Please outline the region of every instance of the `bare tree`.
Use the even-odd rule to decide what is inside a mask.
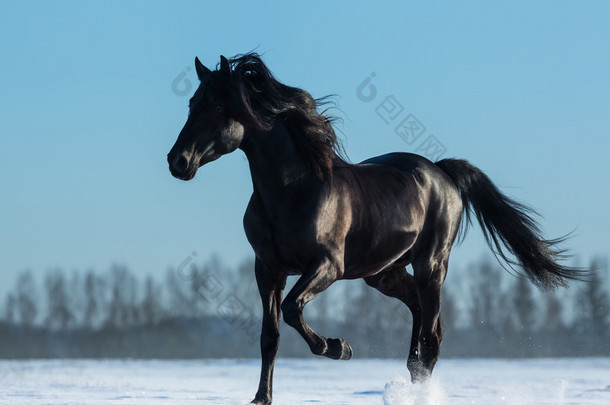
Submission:
[[[514,321],[517,328],[527,332],[532,330],[535,322],[537,309],[529,279],[525,277],[518,277],[517,281],[514,285],[513,295]]]
[[[77,271],[72,271],[69,276],[66,276],[66,286],[68,298],[68,305],[69,311],[72,316],[71,326],[76,327],[82,327],[84,323],[84,308],[85,300],[82,276],[82,273]]]
[[[562,302],[559,297],[557,291],[551,291],[553,292],[548,292],[544,295],[546,303],[545,306],[545,313],[543,319],[543,328],[547,330],[552,332],[556,331],[565,327],[564,319],[563,306]]]
[[[88,271],[85,276],[83,285],[84,291],[84,304],[82,324],[85,328],[94,329],[102,325],[103,311],[106,306],[104,299],[106,286],[102,278],[92,271]]]
[[[116,265],[111,268],[110,275],[110,291],[111,297],[108,305],[107,324],[118,328],[132,326],[138,322],[138,313],[136,301],[137,299],[137,281],[126,267]]]
[[[144,290],[144,297],[142,301],[140,311],[141,315],[140,315],[142,323],[147,324],[156,325],[164,316],[164,311],[161,302],[162,299],[161,294],[161,290],[152,277],[148,276],[145,281]]]
[[[501,270],[497,269],[489,260],[485,260],[480,263],[476,277],[477,280],[471,288],[471,293],[473,297],[471,316],[471,321],[474,326],[484,329],[495,329],[502,325],[504,318],[508,314],[502,314],[501,305],[502,298],[501,285]]]
[[[17,300],[16,300],[14,295],[9,293],[6,298],[4,319],[7,323],[11,324],[15,323],[16,319],[16,314]]]
[[[20,321],[23,326],[30,327],[34,325],[38,313],[37,302],[38,294],[34,279],[30,271],[20,273],[17,279],[16,285],[17,293],[16,297],[17,311],[19,315]]]
[[[69,306],[69,301],[66,283],[64,275],[59,269],[47,274],[45,278],[45,286],[47,298],[47,316],[45,322],[46,326],[51,329],[65,329],[72,325],[74,319]]]
[[[383,295],[373,288],[361,281],[354,282],[349,290],[345,290],[347,297],[346,319],[350,322],[349,328],[353,328],[358,337],[352,342],[356,346],[361,345],[360,350],[364,349],[369,352],[364,355],[375,356],[387,355],[388,351],[392,349],[390,341],[397,338],[387,331],[396,325],[404,325],[404,319],[401,319],[401,311],[404,304],[397,300]]]
[[[228,287],[234,290],[235,295],[249,308],[254,310],[258,314],[262,308],[260,303],[260,299],[254,271],[255,262],[254,258],[248,258],[239,264],[235,270],[230,272],[233,276],[229,280]],[[227,277],[222,278],[227,280]]]
[[[195,317],[198,313],[197,306],[199,301],[205,300],[204,292],[201,292],[203,298],[197,300],[199,292],[194,284],[204,288],[204,284],[197,284],[199,279],[199,271],[195,268],[189,269],[189,278],[181,277],[176,270],[171,269],[167,272],[165,280],[165,288],[168,294],[168,313],[173,318],[178,318],[182,317],[191,318]]]
[[[576,322],[579,327],[586,333],[590,333],[597,337],[601,337],[605,336],[608,330],[609,322],[608,315],[610,307],[610,303],[607,292],[604,287],[602,275],[608,272],[608,262],[600,259],[593,259],[590,270],[590,280],[581,287],[577,294],[577,308],[578,318]]]

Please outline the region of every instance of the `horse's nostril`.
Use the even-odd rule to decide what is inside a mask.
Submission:
[[[173,163],[174,169],[180,172],[184,172],[188,167],[188,161],[186,157],[182,155],[178,155],[174,160]]]

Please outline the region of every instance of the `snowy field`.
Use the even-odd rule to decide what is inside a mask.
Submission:
[[[424,385],[411,385],[403,360],[353,360],[341,362],[318,358],[303,360],[281,359],[277,361],[273,404],[430,404],[610,404],[610,358],[574,359],[501,360],[474,360],[440,359],[431,382]],[[245,404],[251,400],[257,387],[259,368],[259,360],[203,360],[181,361],[138,360],[33,360],[29,361],[0,361],[0,404]]]

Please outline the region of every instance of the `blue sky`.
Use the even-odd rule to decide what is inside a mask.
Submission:
[[[314,96],[337,94],[346,149],[353,162],[390,151],[414,151],[427,136],[434,135],[450,156],[465,158],[481,168],[510,195],[531,204],[544,215],[542,224],[551,238],[576,230],[568,245],[583,260],[608,253],[610,192],[608,187],[610,139],[610,53],[608,48],[610,7],[608,2],[517,1],[509,2],[266,2],[264,6],[249,2],[20,2],[3,2],[0,17],[0,51],[2,55],[0,95],[0,292],[13,282],[14,273],[27,268],[39,273],[58,266],[68,270],[105,269],[112,263],[124,263],[137,272],[161,275],[168,267],[175,267],[194,250],[203,258],[215,253],[232,265],[251,255],[242,227],[242,216],[252,189],[247,164],[240,150],[201,169],[193,182],[182,182],[170,177],[165,158],[186,118],[188,97],[172,91],[172,82],[182,73],[179,90],[197,84],[192,62],[196,55],[209,67],[215,66],[221,54],[229,56],[257,48],[281,82],[309,90]],[[392,96],[403,107],[399,120],[411,113],[426,127],[426,133],[410,146],[375,111],[387,96]],[[453,254],[452,263],[463,268],[487,251],[477,230]],[[356,89],[373,72],[377,98],[367,103],[357,97]]]

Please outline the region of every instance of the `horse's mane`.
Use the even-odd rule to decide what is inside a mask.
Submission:
[[[278,119],[283,120],[289,131],[297,148],[312,170],[318,177],[323,178],[330,176],[334,165],[345,164],[343,149],[333,127],[334,117],[327,115],[327,110],[319,111],[318,108],[329,103],[327,96],[316,100],[307,91],[285,85],[275,79],[258,54],[254,53],[247,53],[229,59],[232,69],[233,84],[237,84],[237,100],[241,105],[240,110],[249,125],[261,130],[271,130]]]

